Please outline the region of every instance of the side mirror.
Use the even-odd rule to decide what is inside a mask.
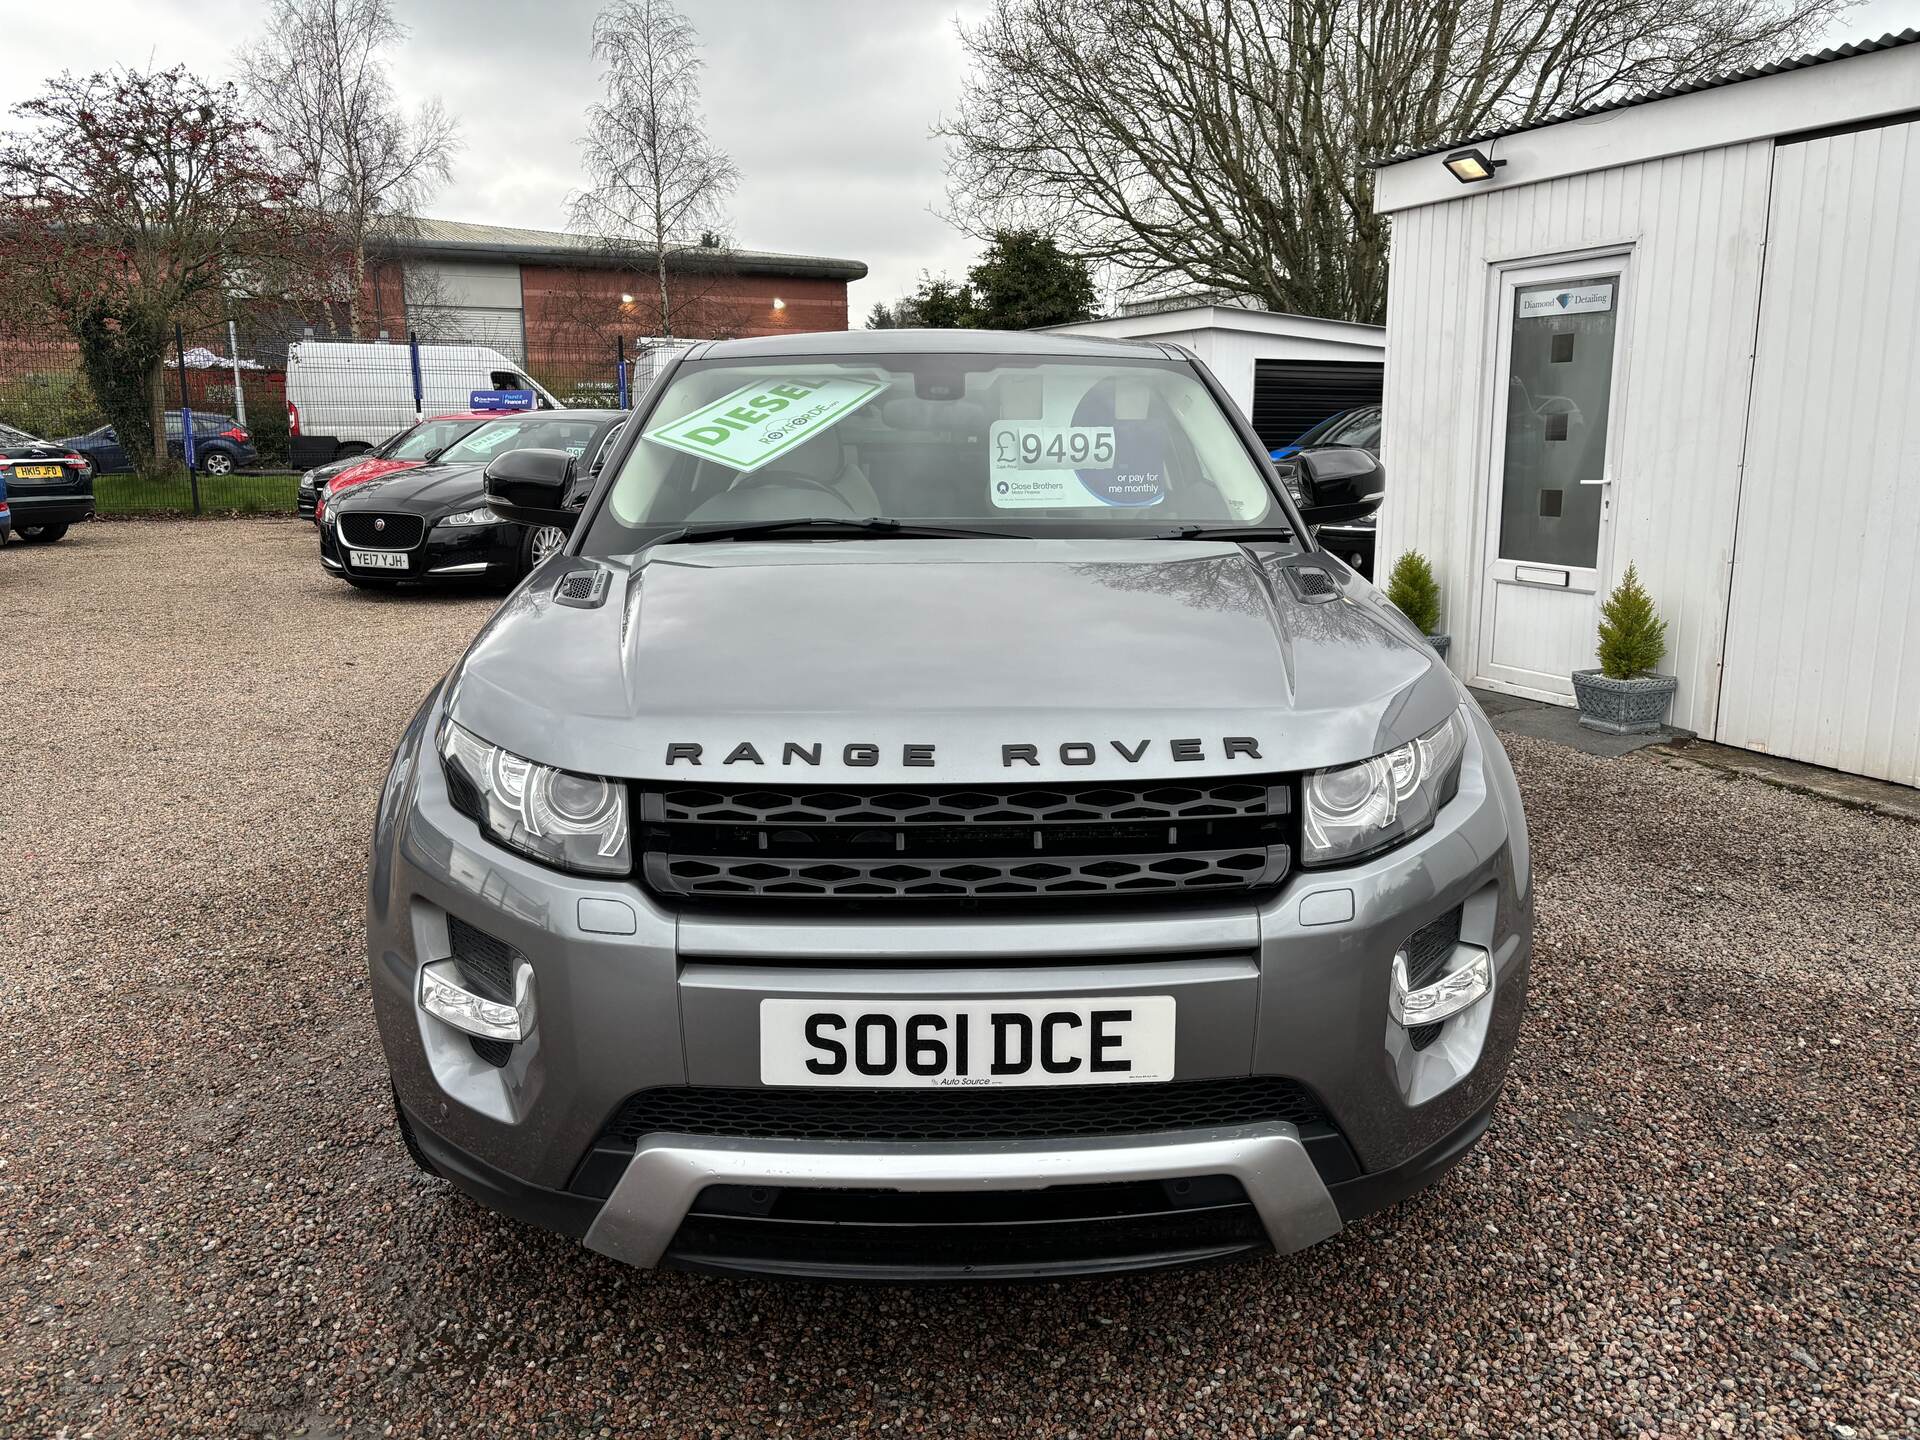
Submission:
[[[1379,506],[1385,493],[1385,472],[1379,461],[1367,450],[1349,447],[1326,447],[1306,450],[1280,463],[1282,468],[1290,464],[1298,467],[1295,473],[1301,497],[1302,518],[1310,527],[1356,521],[1371,515]]]
[[[488,506],[505,519],[523,524],[571,526],[579,512],[565,504],[575,481],[576,457],[566,450],[533,448],[510,451],[493,458],[483,473]]]

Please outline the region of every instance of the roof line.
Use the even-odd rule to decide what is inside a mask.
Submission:
[[[519,229],[517,233],[534,238],[519,240],[506,237],[518,228],[417,217],[379,235],[371,247],[383,254],[514,259],[524,262],[583,268],[652,268],[657,251],[622,239],[584,236],[568,232]],[[864,262],[844,258],[692,246],[668,248],[668,268],[688,269],[716,259],[724,272],[852,280],[865,277],[869,269]],[[457,225],[477,233],[467,238],[434,232],[437,225]],[[490,231],[494,238],[480,238]]]
[[[1749,68],[1719,76],[1681,84],[1654,91],[1640,92],[1498,130],[1482,132],[1450,141],[1401,151],[1366,163],[1376,169],[1602,114],[1632,108],[1658,101],[1813,67],[1920,42],[1920,29],[1910,29]]]

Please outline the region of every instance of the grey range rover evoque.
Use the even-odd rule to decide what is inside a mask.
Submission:
[[[698,343],[655,383],[597,479],[562,451],[519,450],[489,466],[488,504],[510,520],[571,525],[571,541],[512,594],[405,730],[377,812],[367,921],[372,987],[403,1137],[416,1162],[488,1204],[636,1265],[853,1278],[1027,1277],[1128,1270],[1308,1246],[1440,1177],[1486,1129],[1523,1016],[1532,928],[1527,832],[1511,767],[1486,719],[1409,622],[1313,539],[1254,435],[1202,364],[1179,347],[1050,335],[890,331]]]

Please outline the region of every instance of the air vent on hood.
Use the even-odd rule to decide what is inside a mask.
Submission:
[[[1286,582],[1296,598],[1304,603],[1319,603],[1336,598],[1340,594],[1337,582],[1331,573],[1317,566],[1300,565],[1284,567]]]
[[[600,567],[590,570],[574,570],[562,575],[556,584],[553,592],[556,602],[576,608],[589,609],[599,608],[606,600],[611,579],[610,572]]]

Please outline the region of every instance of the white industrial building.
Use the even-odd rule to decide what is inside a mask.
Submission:
[[[1385,335],[1382,327],[1218,304],[1200,304],[1129,314],[1047,328],[1083,335],[1168,341],[1190,347],[1215,375],[1270,448],[1284,445],[1326,416],[1380,401]]]
[[[1385,163],[1377,172],[1377,208],[1393,217],[1383,454],[1391,484],[1380,522],[1380,568],[1408,548],[1426,553],[1443,582],[1453,667],[1472,684],[1570,703],[1569,672],[1592,663],[1599,600],[1633,562],[1671,625],[1665,670],[1679,677],[1671,722],[1708,739],[1913,785],[1920,780],[1920,33],[1912,32]]]

